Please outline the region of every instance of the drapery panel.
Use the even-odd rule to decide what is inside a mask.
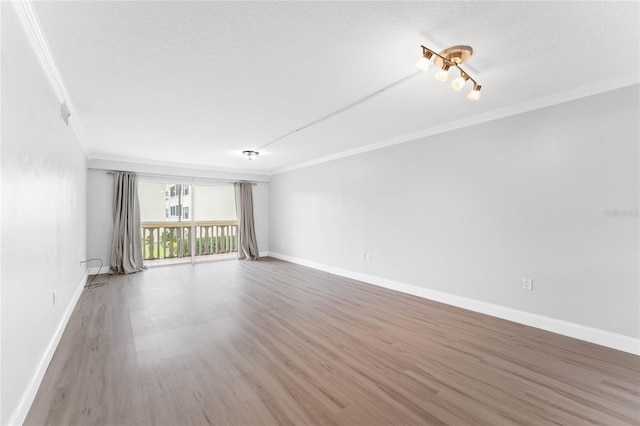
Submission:
[[[255,231],[253,208],[252,186],[252,182],[236,182],[234,184],[238,225],[238,260],[256,260],[259,255]]]
[[[143,263],[140,221],[140,210],[138,196],[138,182],[136,173],[120,172],[115,172],[114,181],[114,226],[112,244],[110,268],[113,273],[133,273],[143,270]]]

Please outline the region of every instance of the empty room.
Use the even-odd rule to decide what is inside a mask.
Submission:
[[[367,425],[640,425],[640,3],[636,1],[549,2],[509,1],[26,1],[1,1],[0,138],[0,426],[9,425]]]

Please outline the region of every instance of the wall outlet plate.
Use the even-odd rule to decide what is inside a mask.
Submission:
[[[532,279],[530,279],[524,278],[522,281],[522,285],[523,289],[532,291]]]

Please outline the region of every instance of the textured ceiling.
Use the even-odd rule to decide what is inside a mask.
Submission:
[[[603,84],[616,79],[636,79],[639,74],[639,25],[640,6],[638,2],[191,2],[100,2],[78,1],[74,2],[35,2],[35,7],[56,62],[76,110],[90,158],[128,160],[268,172],[394,138],[589,85]],[[414,64],[421,53],[420,43],[437,50],[458,44],[471,44],[475,54],[464,68],[483,85],[481,101],[467,101],[468,86],[459,92],[433,78],[434,70],[418,75],[341,114],[285,138],[261,150],[261,156],[250,163],[239,154],[244,149],[254,149],[345,106],[417,71]]]

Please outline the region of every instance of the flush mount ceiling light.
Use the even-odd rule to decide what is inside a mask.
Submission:
[[[433,57],[433,62],[439,69],[435,76],[436,80],[447,81],[450,68],[455,68],[460,72],[460,76],[453,80],[452,85],[455,91],[460,91],[468,80],[473,81],[473,88],[467,96],[469,99],[476,100],[480,99],[480,94],[481,86],[466,72],[459,65],[464,63],[470,58],[473,53],[473,49],[469,46],[459,45],[448,48],[438,53],[422,45],[423,55],[416,64],[417,67],[425,71],[429,69]]]
[[[242,153],[248,160],[252,160],[256,158],[259,154],[259,152],[251,150],[244,150],[246,151],[242,151]]]

